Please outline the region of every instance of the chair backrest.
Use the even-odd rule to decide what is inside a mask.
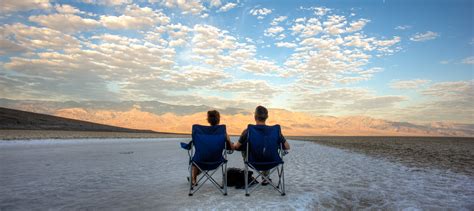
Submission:
[[[281,146],[280,139],[281,141],[281,130],[280,125],[269,126],[265,125],[248,125],[248,162],[252,163],[259,162],[259,163],[266,162],[281,162],[282,159],[279,153]]]
[[[222,159],[222,153],[225,149],[226,137],[226,126],[224,125],[207,126],[199,125],[192,125],[192,140],[195,148],[195,152],[193,158],[193,160],[197,161],[208,162],[214,161]]]

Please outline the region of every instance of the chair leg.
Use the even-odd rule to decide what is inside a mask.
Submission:
[[[245,176],[244,181],[245,179],[245,189],[246,193],[245,196],[250,196],[248,190],[248,166],[246,163],[245,167],[245,171],[244,176],[245,174],[244,178]]]
[[[284,165],[282,165],[281,174],[282,174],[281,177],[282,181],[281,188],[282,186],[282,191],[281,195],[284,196],[286,195],[285,191],[285,187],[284,174]]]
[[[188,196],[192,196],[193,195],[192,192],[193,188],[192,179],[193,179],[192,174],[192,165],[190,165],[189,172],[190,172],[189,187],[190,187],[189,191]]]
[[[224,195],[227,195],[227,165],[226,162],[223,166],[223,181],[224,191]]]

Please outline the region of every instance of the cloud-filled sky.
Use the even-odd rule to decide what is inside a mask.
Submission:
[[[72,1],[38,0],[2,0],[0,10],[0,97],[15,99],[64,100],[156,100],[174,104],[207,105],[220,108],[229,107],[251,108],[258,104],[321,115],[366,115],[393,120],[417,122],[446,121],[474,123],[474,66],[473,1],[467,1],[315,1],[171,0],[77,0]]]

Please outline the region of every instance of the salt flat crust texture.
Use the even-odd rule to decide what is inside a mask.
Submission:
[[[145,209],[265,209],[316,209],[339,208],[368,209],[433,209],[446,208],[470,210],[474,208],[474,178],[448,171],[432,169],[409,168],[399,164],[309,142],[297,141],[290,141],[292,149],[286,158],[286,180],[287,196],[283,197],[267,186],[255,192],[249,197],[244,197],[244,191],[230,188],[228,196],[222,196],[209,183],[192,197],[187,197],[187,152],[180,149],[178,143],[185,139],[90,139],[88,140],[45,140],[23,141],[0,141],[0,210],[19,209],[108,209],[115,208],[140,210]],[[243,167],[241,154],[236,152],[229,157],[229,167]]]

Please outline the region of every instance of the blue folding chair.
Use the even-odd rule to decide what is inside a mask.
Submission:
[[[189,171],[190,175],[189,180],[189,196],[191,196],[203,186],[205,182],[210,181],[222,194],[227,195],[227,181],[226,174],[227,170],[226,129],[225,125],[206,126],[198,125],[192,125],[192,140],[189,144],[181,143],[181,147],[188,150],[189,160]],[[198,186],[193,188],[192,179],[192,166],[194,165],[202,172],[202,176],[197,180]],[[212,176],[219,168],[220,166],[222,170],[223,186],[219,185],[216,180]],[[201,182],[204,178],[206,179]]]
[[[284,170],[284,164],[283,157],[286,153],[281,142],[281,129],[279,125],[270,126],[264,125],[248,125],[247,132],[248,132],[246,150],[246,156],[244,161],[245,165],[245,186],[246,196],[250,196],[250,193],[254,191],[260,186],[256,185],[250,191],[249,187],[255,183],[257,183],[257,179],[261,176],[263,180],[269,181],[269,184],[283,196],[285,195]],[[257,173],[257,177],[252,179],[252,180],[249,184],[248,175],[249,168],[254,169]],[[276,184],[270,180],[270,175],[276,171],[278,174],[278,183]],[[261,171],[269,171],[269,175],[264,175]]]

